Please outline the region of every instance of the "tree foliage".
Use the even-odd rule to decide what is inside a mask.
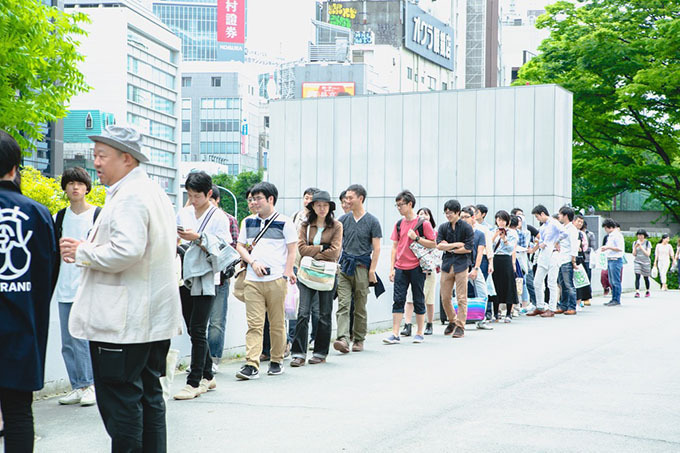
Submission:
[[[250,214],[247,203],[246,196],[246,192],[248,188],[257,183],[262,181],[263,172],[243,172],[235,177],[224,173],[212,176],[213,183],[230,190],[236,197],[238,204],[238,218],[239,224],[243,218]],[[225,211],[234,214],[234,202],[232,196],[222,190],[220,192],[221,196],[220,205]]]
[[[24,195],[46,206],[52,214],[69,205],[68,199],[61,188],[60,181],[47,177],[43,176],[40,171],[32,167],[24,167],[21,171],[21,190]],[[103,206],[105,199],[105,189],[103,185],[97,184],[93,184],[92,189],[86,197],[87,202],[94,205]]]
[[[573,92],[574,130],[573,157],[573,196],[575,205],[585,207],[592,205],[602,208],[616,195],[624,191],[647,191],[652,199],[659,201],[676,220],[680,222],[680,44],[680,1],[674,0],[578,0],[578,4],[560,1],[546,8],[547,13],[538,19],[536,27],[550,29],[551,35],[538,47],[541,53],[521,68],[517,84],[556,83]]]
[[[76,37],[86,33],[78,26],[89,19],[82,13],[68,14],[53,7],[46,6],[39,0],[0,0],[0,128],[12,135],[24,150],[33,148],[35,141],[42,139],[42,124],[65,117],[67,113],[66,106],[70,98],[77,93],[89,89],[76,65],[84,58],[78,53]]]

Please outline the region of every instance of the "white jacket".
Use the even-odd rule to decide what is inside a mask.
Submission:
[[[168,197],[156,183],[150,180],[142,168],[137,168],[107,191],[107,200],[86,241],[79,246],[76,253],[76,265],[84,267],[81,282],[70,314],[69,329],[72,336],[88,340],[123,344],[144,343],[168,339],[181,333],[181,307],[175,269],[176,239],[175,213]]]

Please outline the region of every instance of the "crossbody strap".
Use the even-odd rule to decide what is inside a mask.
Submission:
[[[254,248],[258,242],[262,237],[274,221],[278,218],[279,214],[280,213],[276,213],[271,219],[270,221],[266,223],[263,229],[259,232],[255,238],[254,238],[252,247]]]
[[[216,207],[212,207],[212,208],[207,214],[203,221],[199,227],[198,231],[197,229],[197,234],[201,234],[202,232],[206,227],[211,218],[217,209]]]

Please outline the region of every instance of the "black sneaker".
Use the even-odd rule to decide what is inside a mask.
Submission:
[[[426,325],[424,332],[424,335],[432,335],[433,333],[433,323],[428,322]]]
[[[412,330],[412,324],[408,323],[405,323],[403,328],[401,332],[400,333],[401,336],[405,336],[406,337],[411,336]]]
[[[279,363],[271,361],[269,365],[268,371],[267,375],[279,375],[283,373],[283,366]]]
[[[237,378],[243,380],[251,380],[259,378],[259,373],[258,369],[251,365],[244,365],[241,369],[236,375]]]

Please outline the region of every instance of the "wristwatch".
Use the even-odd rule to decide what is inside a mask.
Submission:
[[[417,236],[416,237],[414,240],[415,242],[419,242],[420,238],[421,237]]]

